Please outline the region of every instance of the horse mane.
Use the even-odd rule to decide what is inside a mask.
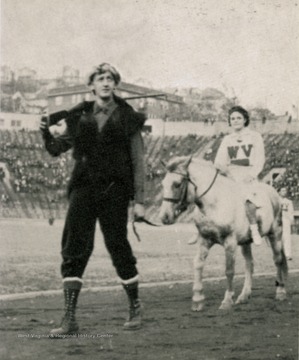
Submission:
[[[186,165],[190,159],[190,156],[176,156],[172,158],[171,158],[166,165],[166,169],[170,172],[173,172],[179,169],[181,169],[186,170],[184,166],[182,165]],[[192,158],[191,163],[199,164],[199,165],[213,169],[215,168],[213,163],[212,163],[200,158]]]
[[[187,162],[190,157],[184,156],[178,156],[171,158],[166,165],[166,167],[167,171],[172,172],[178,169],[180,166],[181,165]]]

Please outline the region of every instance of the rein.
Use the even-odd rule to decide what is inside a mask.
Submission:
[[[216,169],[216,172],[214,177],[209,187],[199,196],[197,200],[201,198],[205,195],[207,194],[214,184],[219,173],[219,171],[220,170]]]
[[[171,202],[177,204],[181,206],[185,206],[187,194],[188,186],[189,181],[194,187],[196,191],[197,187],[195,183],[190,179],[189,174],[184,174],[177,172],[171,172],[180,175],[184,178],[184,184],[183,182],[181,197],[179,198],[169,198],[165,197],[164,196],[163,201]],[[216,172],[214,177],[208,188],[197,198],[197,200],[202,198],[202,197],[208,193],[213,186],[216,180],[219,173],[219,169],[216,169]]]
[[[138,241],[141,242],[141,239],[138,232],[137,231],[135,223],[140,223],[142,222],[146,224],[151,226],[158,227],[162,226],[164,225],[156,224],[155,224],[148,220],[144,218],[140,218],[135,220],[133,220],[132,225],[133,231]]]

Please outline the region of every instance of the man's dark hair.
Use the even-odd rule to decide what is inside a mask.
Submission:
[[[111,65],[107,63],[102,63],[94,69],[94,71],[89,75],[87,84],[88,84],[89,87],[93,82],[95,76],[99,74],[100,75],[106,72],[110,72],[112,75],[116,85],[118,85],[121,80],[121,77],[118,71]]]

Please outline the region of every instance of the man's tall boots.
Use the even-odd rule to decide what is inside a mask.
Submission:
[[[57,335],[69,335],[78,333],[79,328],[75,318],[75,314],[78,297],[82,286],[82,281],[76,280],[68,280],[68,278],[65,278],[63,283],[64,287],[65,307],[65,314],[62,320],[60,327],[51,330],[50,334],[54,336]]]
[[[129,301],[129,315],[127,320],[124,325],[124,330],[136,330],[140,328],[141,326],[141,305],[140,301],[138,297],[138,281],[135,282],[131,284],[123,284],[123,286],[127,294]]]

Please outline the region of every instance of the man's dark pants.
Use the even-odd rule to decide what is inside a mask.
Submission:
[[[82,278],[84,271],[94,247],[94,238],[97,218],[99,221],[101,229],[103,234],[106,247],[111,256],[113,264],[119,277],[123,280],[133,279],[138,273],[136,267],[136,259],[133,255],[132,250],[127,238],[127,228],[128,214],[129,196],[125,186],[121,183],[113,182],[115,183],[103,183],[96,187],[91,185],[73,189],[70,196],[70,202],[62,239],[62,252],[63,262],[61,268],[62,278],[75,277]]]

